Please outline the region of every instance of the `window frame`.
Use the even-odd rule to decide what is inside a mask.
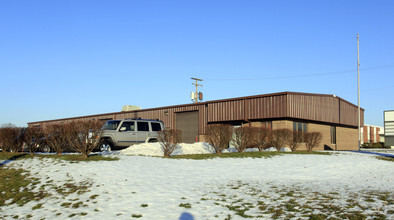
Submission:
[[[293,122],[293,131],[301,131],[306,133],[307,131],[308,133],[307,124],[308,123],[301,122]]]
[[[307,133],[307,123],[299,122],[297,122],[293,121],[293,132],[300,132]],[[301,142],[298,143],[305,143],[304,138],[304,136],[301,137]],[[295,138],[293,135],[293,140],[294,142]]]
[[[133,121],[123,121],[123,122],[119,128],[119,130],[123,127],[124,127],[123,125],[128,125],[126,126],[125,126],[126,128],[125,132],[132,132],[136,131],[135,126],[135,122]],[[134,129],[133,130],[129,129],[127,129],[132,127],[129,125],[133,125]]]
[[[336,126],[330,126],[330,138],[331,144],[336,145],[337,143],[337,131]]]
[[[151,131],[149,129],[149,122],[145,121],[137,121],[137,125],[136,128],[137,126],[137,131],[143,132],[147,132]],[[146,124],[146,126],[142,127],[148,130],[140,130],[140,128],[143,128],[139,126],[143,124]]]
[[[151,130],[154,131],[161,131],[162,129],[161,124],[158,122],[153,122],[149,123],[151,124]],[[156,125],[158,129],[159,127],[159,130],[155,130],[154,128],[156,128]]]

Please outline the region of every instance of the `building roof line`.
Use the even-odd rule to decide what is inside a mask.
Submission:
[[[88,117],[92,117],[107,116],[113,114],[127,113],[136,112],[140,112],[156,110],[164,109],[181,107],[190,106],[194,106],[205,105],[214,103],[231,101],[251,99],[265,97],[285,95],[291,94],[296,95],[320,96],[323,97],[333,97],[338,99],[355,107],[359,107],[357,106],[352,103],[337,96],[335,96],[331,94],[327,94],[307,93],[298,92],[284,91],[286,92],[281,92],[265,94],[248,96],[240,97],[225,99],[214,100],[203,102],[184,104],[168,106],[151,108],[143,109],[136,110],[115,112],[99,114],[90,115],[73,117],[64,118],[48,120],[41,121],[29,122],[26,124],[34,124],[39,123],[56,121],[63,120],[68,120],[84,118]],[[364,110],[365,109],[361,108],[360,109],[364,111]]]

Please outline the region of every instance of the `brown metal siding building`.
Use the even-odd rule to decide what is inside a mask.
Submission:
[[[49,124],[56,123],[65,123],[80,120],[105,120],[135,118],[158,119],[164,122],[165,126],[171,128],[176,128],[182,130],[184,142],[204,141],[205,128],[208,124],[223,123],[235,125],[265,126],[268,122],[272,129],[283,128],[287,128],[292,129],[300,123],[309,131],[318,131],[323,133],[323,140],[318,149],[322,150],[329,148],[336,150],[343,150],[358,149],[358,125],[357,106],[343,99],[333,95],[287,92],[278,93],[244,97],[173,106],[104,114],[27,123],[30,126],[38,126],[44,128]],[[364,109],[361,109],[361,125],[363,125]]]

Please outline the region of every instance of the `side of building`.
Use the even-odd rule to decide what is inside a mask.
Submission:
[[[235,126],[268,126],[273,129],[284,128],[288,128],[293,130],[318,131],[323,134],[323,141],[317,149],[320,150],[326,149],[341,150],[358,150],[358,123],[357,106],[345,100],[334,95],[287,92],[281,93],[277,93],[220,100],[189,104],[164,107],[149,109],[145,109],[79,117],[27,123],[30,126],[45,128],[48,124],[57,123],[64,123],[81,120],[98,120],[105,121],[115,119],[135,118],[156,119],[163,121],[166,127],[180,129],[183,134],[183,142],[190,143],[197,141],[204,141],[204,136],[207,125],[212,124],[229,124]],[[361,109],[361,126],[363,126],[364,109]]]
[[[361,135],[362,139],[361,140],[361,144],[366,143],[372,143],[385,142],[384,133],[384,127],[372,125],[363,124],[365,125],[362,127],[361,128]]]
[[[394,110],[389,110],[391,111],[384,111],[384,124],[385,142],[385,146],[394,146]]]

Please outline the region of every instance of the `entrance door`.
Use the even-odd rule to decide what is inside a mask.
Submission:
[[[199,112],[197,111],[193,111],[189,112],[186,112],[176,113],[176,129],[177,129],[181,130],[182,134],[182,142],[185,143],[195,143],[197,138],[198,141],[199,116],[198,118]]]

